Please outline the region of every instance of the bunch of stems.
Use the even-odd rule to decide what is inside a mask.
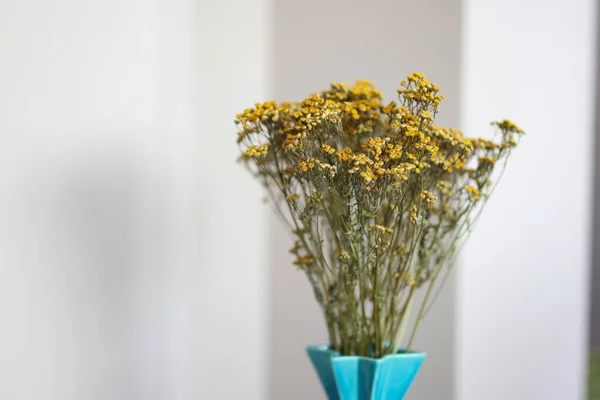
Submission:
[[[238,141],[242,147],[242,159],[253,173],[264,185],[273,203],[293,237],[294,245],[290,251],[296,258],[294,264],[305,273],[325,316],[331,348],[345,355],[360,355],[378,358],[388,354],[411,349],[420,322],[432,305],[473,225],[495,186],[490,179],[505,167],[507,159],[523,131],[510,121],[493,122],[500,140],[467,139],[456,129],[438,127],[433,124],[441,99],[438,87],[416,72],[399,88],[399,103],[382,104],[382,95],[370,82],[360,81],[353,87],[343,84],[332,84],[330,89],[297,103],[258,103],[237,116],[236,122],[241,126]],[[411,319],[415,295],[423,290],[426,294]]]

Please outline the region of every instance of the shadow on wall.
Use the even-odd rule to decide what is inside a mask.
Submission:
[[[97,147],[90,144],[73,149],[62,148],[26,159],[12,158],[13,164],[4,172],[14,185],[1,202],[0,216],[5,222],[0,241],[5,248],[0,294],[2,315],[1,330],[8,333],[0,345],[0,372],[4,377],[0,398],[26,399],[41,398],[52,400],[107,399],[164,399],[165,324],[164,235],[167,218],[162,178],[154,166],[138,154],[135,149],[122,146]]]

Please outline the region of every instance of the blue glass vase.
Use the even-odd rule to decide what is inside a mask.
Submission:
[[[307,346],[307,352],[317,372],[329,400],[403,400],[426,355],[420,352],[406,352],[402,350],[395,354],[387,355],[379,359],[359,356],[341,356],[338,352],[331,350],[327,345]]]

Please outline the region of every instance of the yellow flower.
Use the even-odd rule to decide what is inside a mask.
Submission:
[[[307,266],[312,264],[314,261],[313,257],[309,255],[304,256],[298,257],[294,263],[298,268],[299,269],[301,269]]]
[[[441,192],[440,193],[446,196],[451,196],[452,194],[452,183],[448,181],[439,181],[436,185],[437,189]]]
[[[493,167],[497,160],[496,158],[488,156],[481,156],[483,157],[479,157],[479,166],[482,168],[486,168]]]
[[[298,194],[291,194],[286,197],[286,201],[293,202],[299,199],[300,197],[300,195]]]
[[[425,200],[427,210],[431,209],[433,204],[437,201],[437,197],[427,190],[423,190],[420,195],[421,199]]]
[[[382,111],[385,114],[389,114],[393,112],[397,108],[396,103],[397,102],[391,101],[389,105],[383,108]]]
[[[268,151],[269,147],[268,145],[258,146],[255,145],[248,147],[245,154],[251,157],[262,157],[266,155]]]
[[[476,201],[481,199],[480,193],[478,189],[473,186],[469,185],[470,186],[466,186],[465,189],[469,195],[471,199],[475,200]]]
[[[410,214],[409,219],[409,220],[412,224],[416,224],[418,216],[417,215],[417,209],[415,205],[412,205],[409,209]]]
[[[330,155],[335,153],[335,149],[330,146],[331,145],[326,144],[322,144],[322,151]]]
[[[502,130],[508,132],[510,132],[520,134],[524,134],[525,132],[519,127],[510,120],[505,120],[501,121],[496,121],[491,123],[491,125],[494,125],[498,127]]]
[[[393,233],[393,231],[391,228],[385,227],[386,226],[376,224],[376,225],[371,226],[371,229],[379,231],[383,233]]]
[[[377,179],[377,177],[373,172],[369,166],[365,166],[365,171],[361,172],[360,175],[367,183],[369,183]]]
[[[413,286],[416,284],[416,281],[412,274],[411,274],[407,272],[403,272],[401,273],[396,273],[395,276],[396,278],[404,280],[408,285],[412,287]]]
[[[320,302],[343,301],[334,290],[342,279],[352,282],[344,272],[361,260],[367,274],[373,274],[372,261],[381,257],[381,265],[391,265],[390,276],[400,290],[430,282],[430,267],[436,267],[450,243],[440,243],[458,235],[478,203],[489,197],[488,181],[493,177],[494,165],[503,164],[524,131],[510,120],[495,122],[500,140],[468,139],[459,129],[434,126],[439,104],[445,98],[439,93],[440,87],[416,71],[400,83],[397,101],[384,101],[381,94],[370,81],[357,81],[355,85],[332,83],[329,88],[298,102],[263,102],[236,114],[237,141],[241,150],[240,158],[257,178],[271,191],[284,194],[283,208],[277,207],[290,224],[297,240],[293,250],[298,268],[326,277],[326,286],[334,289],[316,293]],[[388,295],[389,281],[382,286],[383,295]],[[373,298],[373,293],[366,293],[367,298]],[[338,315],[326,316],[328,321]],[[342,308],[354,306],[342,303]]]

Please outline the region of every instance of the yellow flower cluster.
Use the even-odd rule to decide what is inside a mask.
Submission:
[[[412,286],[416,285],[416,281],[413,275],[407,272],[403,272],[401,273],[397,273],[396,276],[397,278],[402,280],[406,282],[407,285],[412,287]]]
[[[352,154],[352,150],[349,148],[344,148],[344,149],[337,151],[336,154],[337,157],[339,162],[347,162],[351,160]]]
[[[502,130],[503,131],[510,132],[518,134],[524,134],[525,132],[519,127],[511,121],[509,120],[505,120],[501,121],[496,121],[491,123],[491,125],[496,126]]]
[[[295,193],[293,194],[289,194],[291,195],[286,196],[286,201],[293,202],[299,199],[300,197],[300,195]]]
[[[261,157],[266,155],[268,151],[269,146],[268,145],[256,146],[258,145],[253,145],[249,147],[248,147],[245,154],[251,157]]]
[[[409,209],[410,214],[409,219],[409,220],[412,224],[416,224],[418,218],[417,211],[418,211],[416,206],[414,205],[412,205]]]
[[[337,171],[337,166],[332,165],[329,163],[325,162],[313,157],[306,159],[301,159],[297,167],[290,170],[285,170],[281,173],[289,174],[293,174],[294,172],[303,173],[307,172],[316,168],[317,170],[321,171],[325,171],[329,177],[334,177]]]
[[[434,194],[427,190],[423,190],[423,191],[420,195],[421,199],[425,201],[427,210],[431,209],[433,205],[437,200],[438,199]]]
[[[429,108],[434,108],[438,106],[444,97],[438,94],[440,87],[428,81],[423,74],[416,72],[407,77],[408,83],[405,81],[401,82],[401,86],[405,89],[399,89],[398,92],[402,99],[417,106],[423,106]]]
[[[487,156],[482,156],[478,158],[480,168],[493,168],[497,160],[495,157]]]
[[[326,153],[331,155],[335,153],[335,149],[331,147],[332,146],[326,144],[322,144],[322,151]]]
[[[371,225],[371,229],[375,231],[378,231],[382,233],[393,233],[393,229],[377,224],[372,226]]]
[[[253,143],[246,148],[246,155],[255,158],[265,156],[270,149],[294,154],[284,157],[293,171],[307,172],[322,162],[329,171],[343,171],[360,177],[367,187],[380,181],[397,185],[410,180],[411,175],[419,175],[425,172],[448,173],[467,171],[467,165],[473,154],[482,151],[477,160],[484,167],[493,166],[497,157],[492,152],[515,146],[516,142],[513,133],[523,134],[523,130],[509,120],[492,123],[506,133],[505,142],[500,144],[482,139],[469,140],[457,129],[434,126],[433,120],[443,96],[438,94],[440,88],[419,73],[414,73],[401,83],[403,88],[399,90],[401,106],[392,101],[386,107],[381,103],[382,95],[370,81],[359,81],[352,87],[344,83],[333,83],[329,90],[311,96],[300,103],[286,103],[278,104],[272,101],[260,103],[238,115],[236,122],[242,126],[238,140],[244,141],[250,136],[266,139],[270,146]],[[323,155],[336,156],[332,159],[323,159]],[[313,152],[315,147],[321,149],[319,153]]]
[[[313,158],[311,158],[304,160],[304,159],[300,161],[300,164],[296,167],[296,171],[299,172],[306,172],[310,169],[314,168],[317,161],[317,160]]]
[[[319,95],[314,95],[304,100],[300,105],[300,109],[296,111],[292,114],[293,120],[285,125],[281,132],[287,135],[282,147],[286,152],[292,150],[302,150],[304,147],[303,141],[310,133],[323,124],[335,124],[339,123],[342,110],[341,105],[335,101],[325,99]]]
[[[524,130],[508,120],[493,123],[502,133],[502,142],[495,142],[484,139],[467,139],[459,129],[436,126],[434,120],[443,97],[439,93],[440,88],[419,73],[414,73],[401,83],[398,102],[382,103],[382,94],[369,81],[359,81],[353,86],[343,83],[333,83],[328,90],[310,96],[299,103],[278,103],[271,101],[257,104],[237,115],[236,123],[241,127],[238,139],[242,144],[246,161],[255,160],[258,172],[268,178],[281,177],[280,187],[286,190],[294,183],[300,183],[327,191],[336,190],[342,193],[354,193],[358,190],[390,197],[394,193],[413,193],[412,205],[406,209],[408,220],[414,225],[426,210],[453,216],[455,194],[466,191],[468,200],[474,202],[484,197],[478,188],[485,188],[498,159],[506,156]],[[298,195],[286,193],[287,201],[295,201]],[[348,185],[355,186],[351,192],[342,188]],[[441,204],[435,204],[441,198]]]
[[[256,103],[254,108],[248,108],[241,113],[236,115],[235,125],[241,125],[241,129],[238,135],[238,143],[240,143],[250,135],[255,134],[260,132],[261,124],[265,122],[275,122],[288,120],[291,112],[293,112],[297,107],[291,103],[287,102],[278,105],[275,101],[268,101],[263,103]]]
[[[480,138],[479,138],[472,140],[472,143],[475,149],[492,150],[496,149],[500,146],[498,144],[492,141]]]
[[[437,182],[436,186],[440,193],[445,196],[452,196],[452,183],[449,181],[441,181]]]
[[[314,258],[309,255],[305,255],[307,256],[301,256],[297,258],[294,262],[294,263],[297,267],[299,269],[305,268],[306,266],[310,265],[314,262]]]
[[[294,247],[290,250],[297,260],[293,263],[307,275],[315,296],[325,313],[332,348],[349,354],[379,357],[391,351],[414,291],[427,287],[430,291],[440,271],[451,262],[493,189],[491,182],[498,166],[502,167],[524,131],[509,120],[494,122],[500,140],[467,139],[459,129],[436,126],[435,119],[443,96],[439,94],[440,88],[417,71],[402,82],[397,101],[382,103],[383,96],[370,81],[358,81],[353,86],[343,83],[333,83],[328,89],[296,103],[278,103],[271,101],[256,104],[236,116],[242,160],[278,203],[276,209],[287,222],[295,239]]]
[[[480,200],[481,198],[479,190],[473,186],[469,185],[465,187],[465,189],[466,191],[472,199],[476,200]]]
[[[365,182],[369,183],[377,179],[377,175],[375,175],[375,174],[369,166],[366,166],[364,171],[362,172],[360,172],[360,176],[364,179]],[[355,167],[356,170],[359,167]]]

